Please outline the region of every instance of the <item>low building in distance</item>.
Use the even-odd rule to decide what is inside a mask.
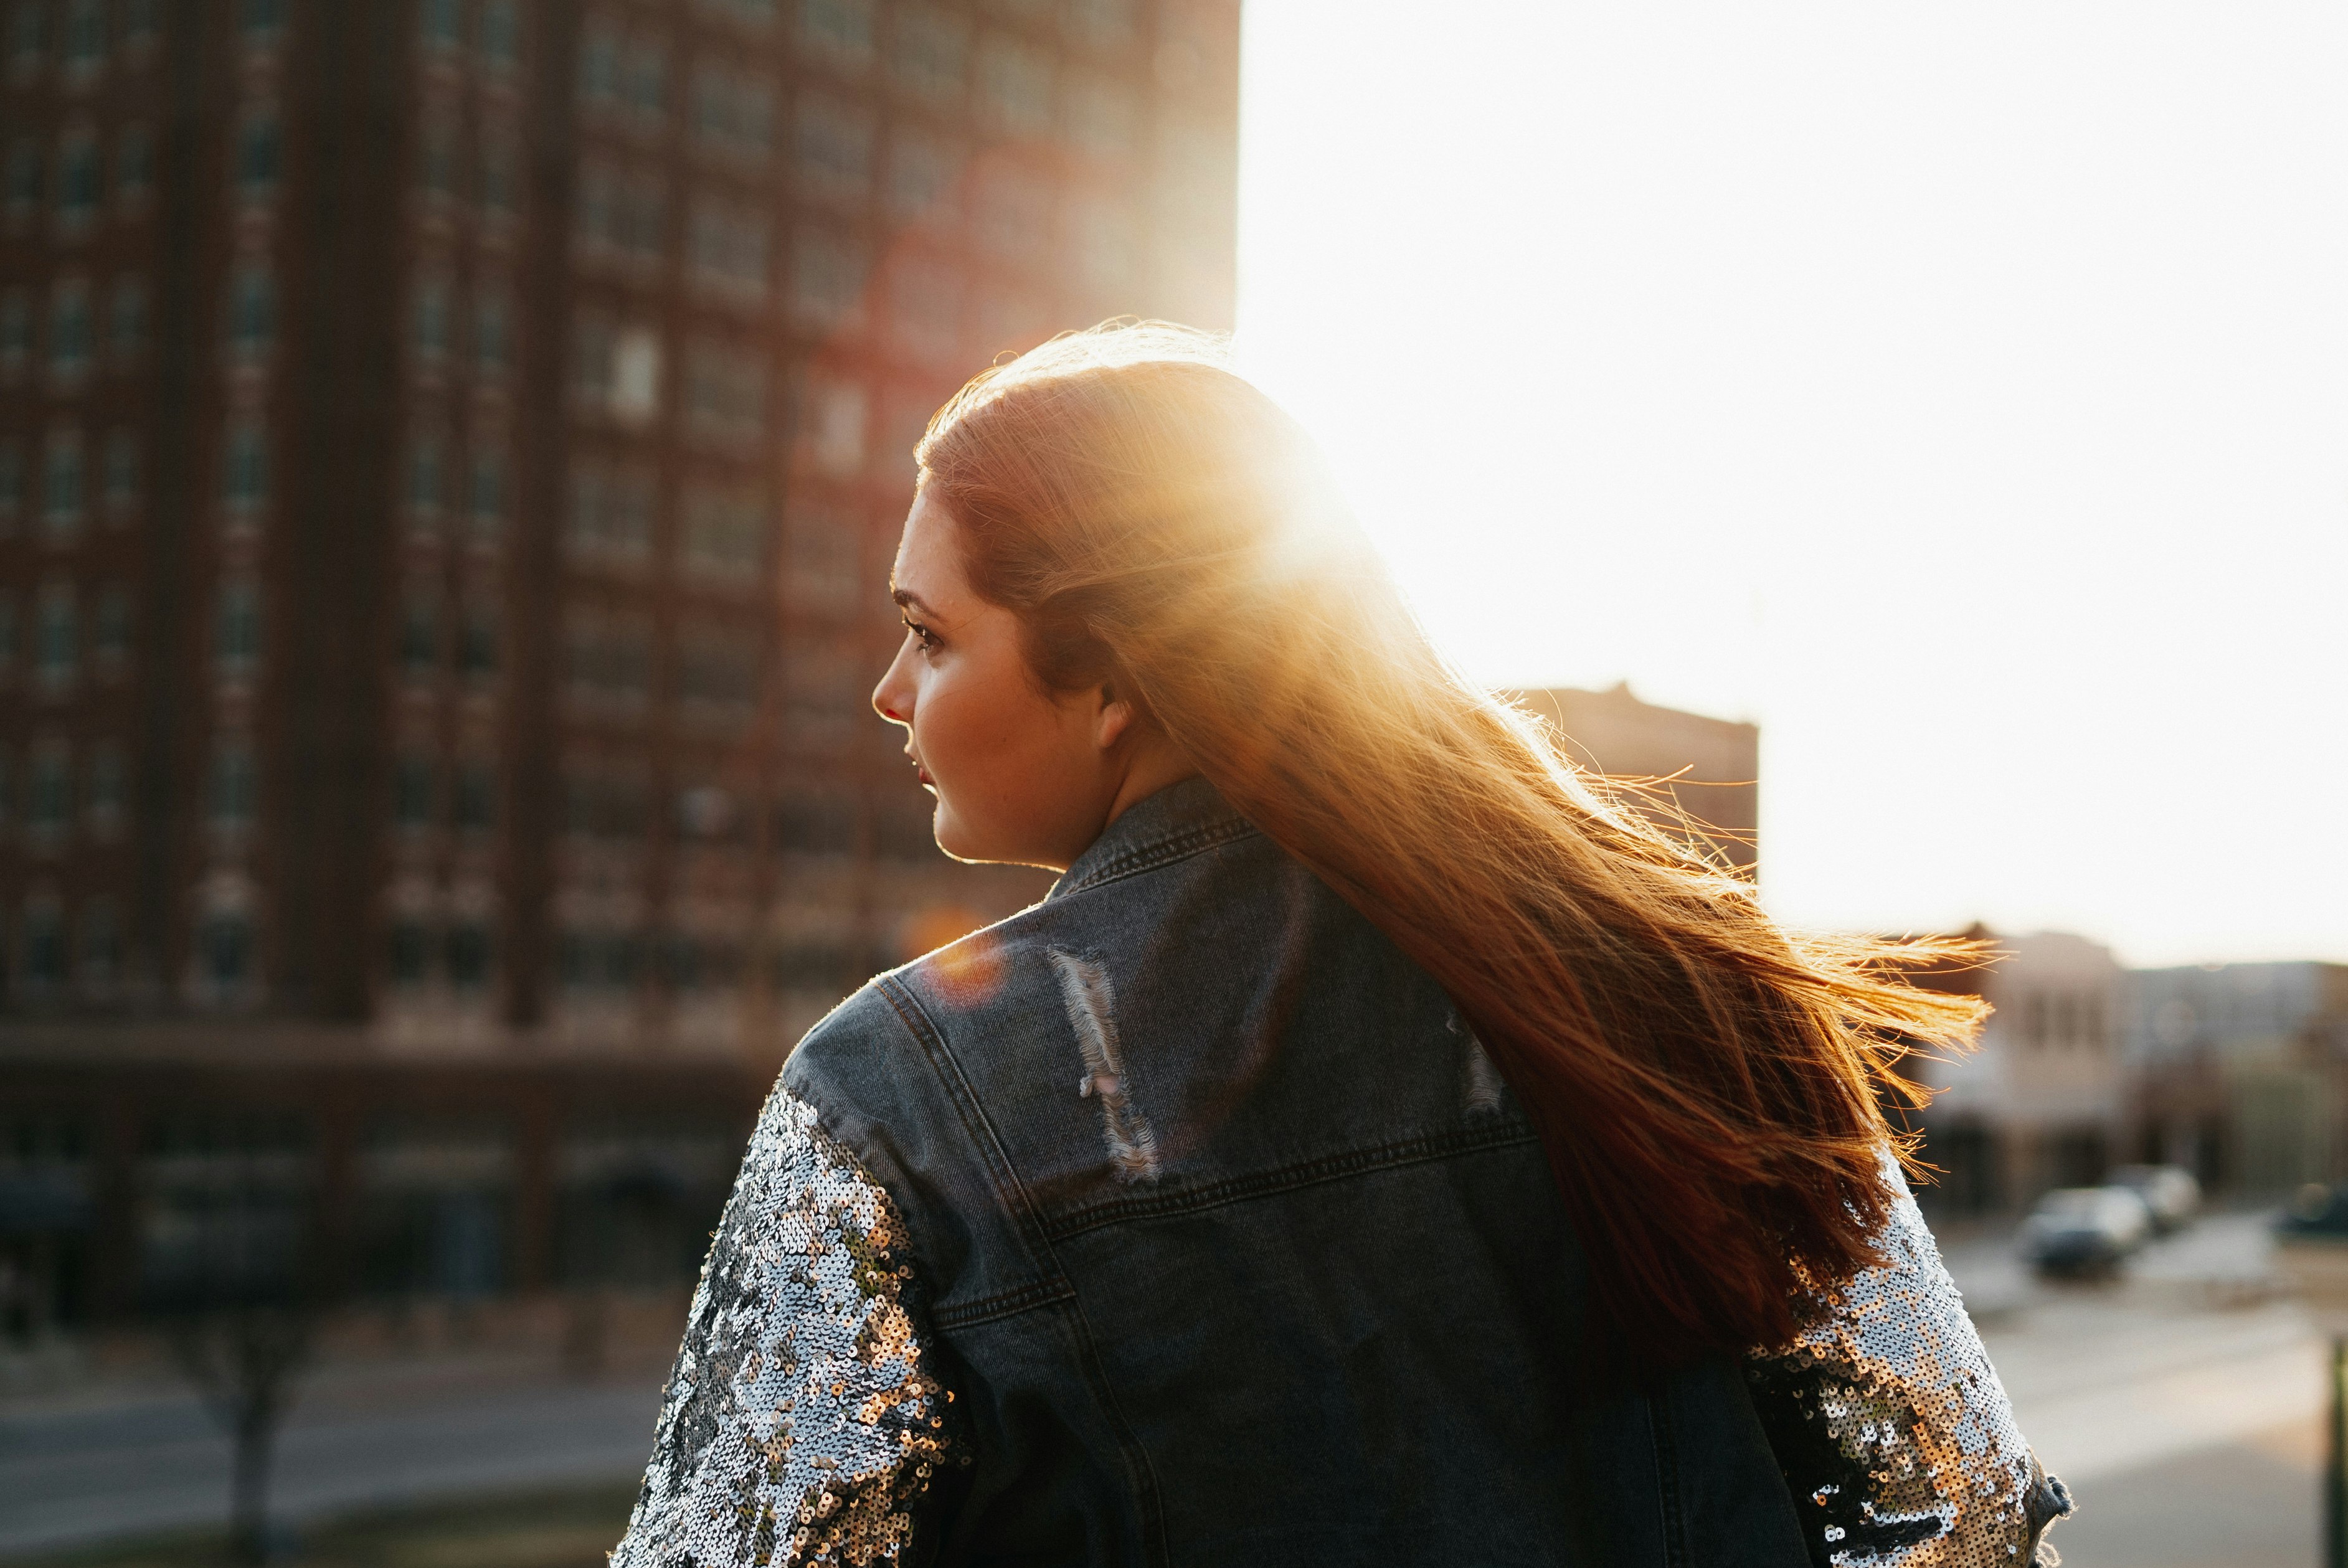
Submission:
[[[2137,1158],[2192,1169],[2207,1189],[2271,1196],[2308,1182],[2335,1180],[2348,1169],[2348,964],[2302,961],[2194,966],[2134,970],[2126,979],[2122,1050],[2131,1082],[2129,1117]]]
[[[1644,702],[1624,682],[1602,691],[1539,688],[1511,694],[1520,705],[1553,724],[1575,760],[1598,773],[1635,786],[1649,780],[1661,800],[1651,800],[1647,814],[1670,832],[1688,834],[1746,877],[1757,876],[1759,730],[1752,723],[1710,717]]]

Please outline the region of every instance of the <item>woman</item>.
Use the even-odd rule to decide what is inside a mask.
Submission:
[[[1594,790],[1545,734],[1447,668],[1410,619],[1297,426],[1184,329],[1143,324],[1070,335],[976,378],[932,421],[892,581],[906,639],[873,699],[935,798],[937,843],[956,858],[1041,865],[1063,874],[1043,904],[866,985],[801,1042],[767,1107],[705,1273],[619,1568],[783,1563],[1849,1564],[2027,1564],[2068,1499],[2033,1459],[1904,1185],[1878,1099],[1901,1050],[1964,1041],[1975,1005],[1899,982],[1917,950],[1794,939],[1764,916],[1748,888]]]

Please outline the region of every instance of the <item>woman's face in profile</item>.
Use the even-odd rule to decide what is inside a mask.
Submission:
[[[963,574],[953,517],[924,490],[909,515],[892,571],[892,593],[907,629],[895,658],[872,695],[875,710],[907,731],[906,753],[937,802],[933,830],[941,849],[962,860],[1023,863],[1063,870],[1096,838],[1109,816],[1119,780],[1110,754],[1129,717],[1124,704],[1107,702],[1098,689],[1048,694],[1027,665],[1015,615],[978,597]]]

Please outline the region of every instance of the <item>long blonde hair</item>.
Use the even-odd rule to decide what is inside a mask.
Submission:
[[[955,519],[965,568],[978,593],[1020,616],[1034,673],[1055,689],[1112,680],[1138,701],[1235,808],[1368,917],[1442,985],[1472,1025],[1541,1137],[1558,1189],[1590,1259],[1600,1317],[1631,1350],[1654,1358],[1785,1343],[1808,1293],[1867,1265],[1890,1203],[1880,1161],[1892,1135],[1877,1096],[1908,1090],[1892,1067],[1907,1050],[1963,1045],[1979,1021],[1976,1000],[1910,988],[1901,971],[1959,956],[1948,948],[1795,937],[1765,915],[1749,886],[1656,828],[1576,767],[1549,733],[1447,667],[1407,610],[1299,425],[1225,364],[1218,340],[1164,323],[1117,323],[1064,337],[975,377],[936,415],[918,449],[922,487]]]

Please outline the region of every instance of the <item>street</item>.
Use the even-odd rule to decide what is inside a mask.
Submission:
[[[2073,1488],[2079,1512],[2051,1535],[2067,1568],[2302,1568],[2315,1560],[2324,1348],[2298,1307],[2272,1295],[2263,1214],[2216,1215],[2142,1254],[2115,1285],[2050,1287],[2027,1279],[2003,1237],[1945,1249],[2013,1400],[2024,1432],[2045,1464]]]
[[[2298,1307],[2272,1293],[2262,1215],[2218,1215],[2141,1255],[2123,1280],[2106,1286],[2052,1287],[2029,1278],[2003,1235],[1953,1241],[1945,1248],[2034,1449],[2079,1497],[2079,1513],[2054,1534],[2067,1568],[2304,1568],[2314,1553],[2323,1348]],[[598,1481],[624,1484],[648,1454],[659,1379],[645,1365],[602,1382],[564,1381],[549,1360],[506,1354],[325,1368],[312,1378],[283,1435],[273,1500],[281,1517],[297,1520],[358,1507]],[[219,1521],[227,1497],[228,1447],[195,1401],[164,1384],[129,1394],[22,1403],[0,1411],[0,1556]]]

